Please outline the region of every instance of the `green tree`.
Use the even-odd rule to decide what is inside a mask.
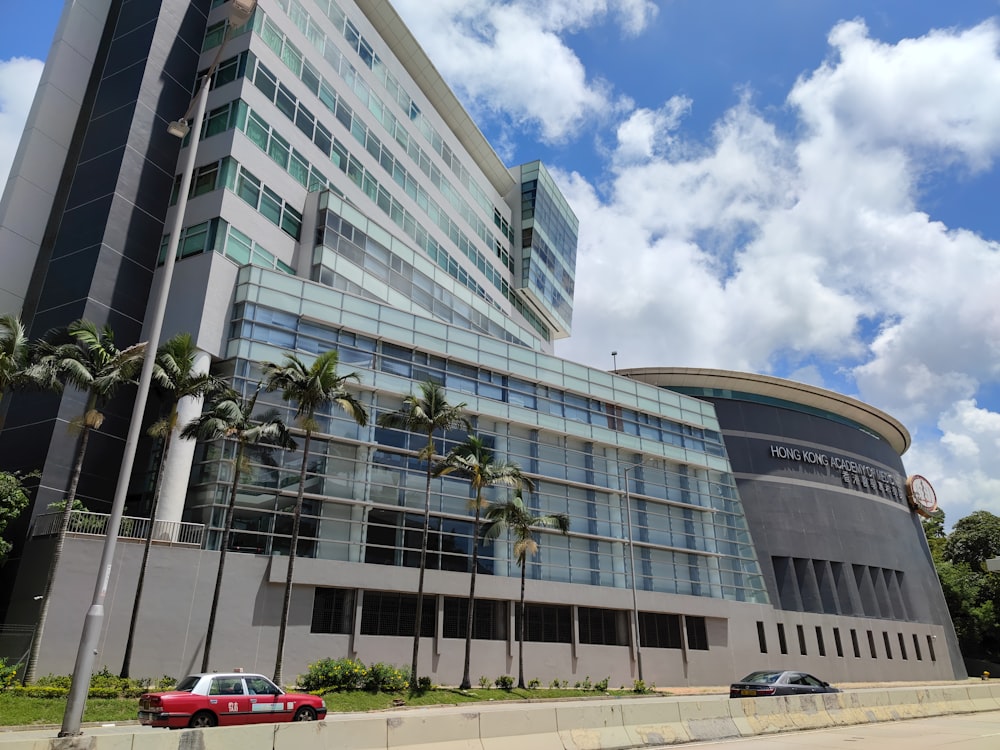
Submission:
[[[921,522],[935,566],[944,561],[944,550],[947,539],[947,535],[945,531],[945,514],[943,510],[938,509],[930,518],[922,518]]]
[[[262,385],[258,385],[253,395],[248,400],[229,388],[217,394],[207,410],[198,418],[184,427],[181,432],[181,437],[187,439],[194,438],[207,441],[225,439],[232,440],[236,443],[233,463],[232,480],[220,544],[220,554],[203,652],[201,671],[209,672],[209,661],[227,553],[229,546],[239,483],[242,474],[249,470],[245,456],[247,447],[262,444],[276,445],[283,448],[294,449],[296,445],[277,410],[271,409],[255,417],[253,415]]]
[[[333,405],[338,406],[362,426],[367,426],[368,416],[363,406],[346,389],[345,385],[349,380],[360,381],[359,375],[354,372],[343,375],[337,375],[338,354],[336,350],[329,350],[319,355],[310,366],[293,354],[286,354],[284,364],[264,363],[265,386],[268,391],[281,391],[282,400],[296,403],[296,420],[305,434],[297,497],[294,510],[292,531],[279,631],[274,678],[275,684],[282,685],[283,651],[291,593],[294,565],[296,557],[309,454],[313,434],[318,427],[316,413]]]
[[[522,487],[533,488],[530,480],[522,474],[520,467],[514,463],[497,461],[492,451],[480,437],[470,434],[465,442],[453,448],[445,458],[432,470],[435,477],[454,475],[468,480],[474,496],[471,501],[474,517],[471,567],[463,677],[460,689],[471,689],[470,674],[476,579],[477,574],[482,510],[486,505],[483,492],[492,486]]]
[[[143,553],[120,676],[128,678],[136,627],[153,535],[155,515],[158,507],[162,485],[163,469],[166,465],[173,434],[178,425],[178,407],[181,400],[188,397],[201,398],[221,389],[221,382],[207,373],[193,373],[193,369],[198,351],[190,334],[179,333],[164,342],[157,351],[152,377],[155,385],[165,400],[168,413],[149,428],[148,434],[163,441],[145,536]]]
[[[58,390],[60,385],[53,370],[37,362],[36,349],[29,341],[20,319],[16,315],[0,315],[0,401],[9,390],[26,389],[43,389]]]
[[[112,329],[107,326],[100,329],[90,321],[78,320],[67,328],[64,335],[59,332],[50,332],[38,346],[39,366],[53,373],[59,381],[72,386],[86,395],[83,413],[71,423],[71,427],[79,431],[78,443],[56,544],[51,558],[34,637],[24,677],[25,684],[34,679],[39,649],[47,616],[53,581],[63,549],[74,506],[90,433],[103,425],[104,416],[101,410],[123,385],[131,384],[141,364],[146,344],[140,343],[121,350],[116,347]]]
[[[410,677],[410,688],[414,690],[417,684],[418,657],[421,627],[430,515],[432,469],[436,453],[434,439],[435,433],[443,433],[462,425],[467,431],[471,426],[462,413],[466,402],[453,406],[446,401],[444,390],[437,383],[426,381],[419,384],[420,396],[411,394],[405,397],[401,408],[394,412],[382,414],[377,422],[382,426],[426,435],[427,441],[417,456],[426,464],[425,499],[419,565],[418,585]]]
[[[954,563],[965,563],[975,569],[983,570],[985,560],[1000,556],[1000,517],[983,510],[975,512],[957,521],[944,546],[944,558]]]
[[[17,518],[27,507],[29,503],[29,497],[23,483],[26,477],[16,472],[0,471],[0,567],[2,567],[12,547],[11,543],[5,539],[3,535],[9,523]]]
[[[519,649],[519,664],[518,687],[525,688],[523,657],[525,614],[526,560],[528,556],[537,554],[538,546],[536,534],[539,529],[553,528],[566,535],[569,528],[569,517],[564,514],[535,515],[525,504],[520,490],[516,490],[513,497],[501,502],[494,503],[488,508],[486,514],[487,524],[484,531],[485,538],[495,542],[501,534],[509,531],[513,539],[513,554],[520,568],[520,607],[517,625]]]

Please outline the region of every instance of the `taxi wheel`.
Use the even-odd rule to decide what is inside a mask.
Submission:
[[[217,717],[212,713],[208,711],[198,711],[191,719],[188,726],[194,728],[204,728],[217,726],[218,722]]]
[[[317,718],[317,713],[313,708],[306,706],[307,707],[302,707],[297,710],[292,721],[315,721]]]

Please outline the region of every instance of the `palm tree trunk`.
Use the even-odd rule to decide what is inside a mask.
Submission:
[[[410,691],[416,690],[418,677],[418,660],[419,646],[421,634],[424,587],[429,531],[430,503],[432,468],[431,459],[428,455],[427,464],[424,516],[423,520],[422,537],[418,579],[418,586],[415,618],[410,680]]]
[[[298,493],[293,518],[291,545],[289,555],[279,632],[274,677],[274,682],[280,688],[282,684],[283,650],[285,640],[292,587],[293,571],[295,562],[305,487],[306,473],[311,437],[311,430],[307,430],[303,446],[303,454]]]
[[[234,475],[229,498],[220,545],[220,555],[206,635],[201,671],[205,672],[209,671],[209,660],[223,577],[226,555],[229,544],[240,475],[243,460],[244,448],[244,442],[240,439],[237,443],[237,450],[234,462]]]
[[[42,637],[47,618],[53,583],[62,553],[67,532],[69,527],[88,442],[90,429],[84,421],[81,432],[62,517],[60,528],[48,571],[39,614],[33,634],[29,656],[21,683],[25,685],[34,682]],[[90,409],[90,399],[84,414]]]
[[[172,431],[168,431],[164,440],[164,444],[157,470],[157,478],[149,516],[149,523],[145,537],[142,561],[140,566],[123,661],[120,677],[129,678],[130,663],[133,649],[135,632],[142,595],[153,533],[155,514],[160,496],[162,475],[170,445]]]
[[[481,490],[477,492],[473,545],[472,568],[469,595],[463,677],[460,689],[471,689],[470,669],[471,665],[471,652],[474,618],[474,610],[476,579],[478,566],[478,553],[482,495]]]
[[[524,642],[524,627],[526,615],[525,608],[526,559],[521,559],[521,566],[520,612],[518,619],[518,639],[519,647],[518,688],[525,689],[524,672],[523,652]]]

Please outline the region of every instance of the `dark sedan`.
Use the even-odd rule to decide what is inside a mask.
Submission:
[[[792,695],[841,692],[839,689],[809,674],[796,671],[769,670],[753,672],[730,686],[730,698],[784,695]]]

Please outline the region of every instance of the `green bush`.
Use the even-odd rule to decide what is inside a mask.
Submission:
[[[608,688],[609,678],[608,676],[602,680],[593,684],[593,690],[601,692],[606,692]]]
[[[49,674],[36,679],[33,684],[39,687],[46,687],[61,688],[67,690],[71,687],[71,675],[57,675]]]
[[[512,690],[514,682],[513,678],[509,675],[503,675],[496,678],[495,685],[500,689],[510,691],[508,690]]]
[[[405,671],[388,664],[379,662],[368,667],[363,685],[364,689],[370,692],[399,692],[407,690],[410,685]]]
[[[5,658],[0,658],[0,691],[4,691],[15,684],[18,670],[17,666],[13,665],[8,665]]]
[[[298,684],[301,689],[312,692],[357,690],[363,687],[367,678],[367,669],[361,661],[352,659],[333,659],[327,658],[310,665],[305,675],[300,676]]]
[[[416,687],[418,692],[423,693],[428,692],[432,687],[432,682],[430,677],[426,676],[422,676],[417,678],[417,685]]]
[[[538,689],[541,684],[540,680],[536,678],[531,678],[527,684],[527,688],[531,690]]]
[[[482,689],[486,689],[491,686],[493,681],[489,678],[484,675],[479,677],[478,683]]]
[[[644,694],[650,692],[644,681],[636,679],[633,684],[632,692],[639,694]]]

